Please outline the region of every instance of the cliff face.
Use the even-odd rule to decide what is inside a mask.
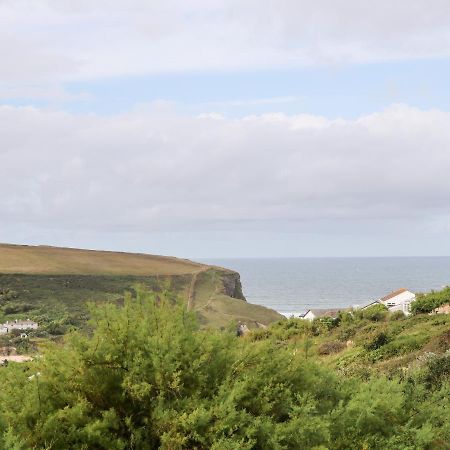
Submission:
[[[228,296],[233,298],[242,300],[246,301],[245,297],[242,290],[242,286],[240,278],[240,274],[236,272],[226,272],[222,277],[223,289],[223,293]]]

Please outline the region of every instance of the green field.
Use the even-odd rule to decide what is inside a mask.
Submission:
[[[0,273],[7,274],[82,275],[169,275],[192,274],[206,267],[205,265],[182,259],[171,257],[142,254],[105,251],[98,251],[42,246],[25,246],[0,244]]]

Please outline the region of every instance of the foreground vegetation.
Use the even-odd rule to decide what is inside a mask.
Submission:
[[[337,321],[323,320],[310,323],[298,320],[282,321],[265,330],[255,331],[242,338],[236,338],[235,325],[224,331],[200,329],[195,314],[166,291],[156,295],[138,289],[136,299],[127,294],[123,305],[105,304],[91,308],[92,334],[72,332],[60,343],[51,344],[34,362],[0,368],[0,449],[217,449],[450,449],[450,417],[448,412],[450,360],[444,344],[439,353],[434,353],[403,371],[387,373],[377,365],[388,354],[402,355],[424,345],[423,331],[431,327],[430,341],[450,328],[447,318],[423,316],[407,319],[387,315],[381,310],[367,311],[353,317],[343,316]],[[418,336],[411,350],[409,341],[414,334]],[[357,364],[369,366],[370,370],[361,372]]]

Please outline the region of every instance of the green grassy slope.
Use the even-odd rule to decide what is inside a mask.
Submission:
[[[136,285],[143,284],[153,291],[166,288],[186,301],[188,307],[198,312],[200,322],[205,326],[219,327],[228,325],[230,321],[247,321],[250,327],[256,326],[256,322],[267,324],[280,319],[280,314],[260,306],[247,303],[243,297],[238,273],[218,267],[213,267],[182,259],[150,255],[45,247],[20,246],[0,244],[0,321],[28,317],[35,319],[53,334],[63,332],[72,326],[83,327],[88,316],[86,302],[120,302],[125,291],[132,291]]]
[[[198,312],[202,323],[215,327],[223,326],[231,321],[240,321],[246,323],[250,328],[257,327],[259,323],[264,325],[268,325],[272,322],[282,319],[281,315],[274,311],[259,305],[254,305],[240,299],[243,298],[240,283],[234,283],[233,273],[223,273],[214,269],[210,269],[199,273],[196,279],[196,286],[194,295],[191,301],[191,308]],[[230,289],[232,292],[225,292]],[[227,285],[227,289],[223,287]]]
[[[424,364],[428,358],[450,354],[450,315],[436,315],[420,314],[408,317],[388,313],[376,320],[343,315],[340,323],[336,324],[326,320],[316,320],[311,323],[300,319],[291,319],[271,325],[267,330],[256,330],[250,339],[273,339],[279,342],[291,343],[308,357],[320,359],[325,364],[346,374],[359,376],[365,379],[374,374],[403,377],[410,371]]]

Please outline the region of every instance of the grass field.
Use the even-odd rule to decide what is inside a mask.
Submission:
[[[86,275],[169,275],[191,274],[206,268],[202,264],[179,258],[142,254],[86,250],[41,246],[24,246],[4,244],[0,244],[0,273],[7,274],[48,274],[59,275],[63,274]]]

